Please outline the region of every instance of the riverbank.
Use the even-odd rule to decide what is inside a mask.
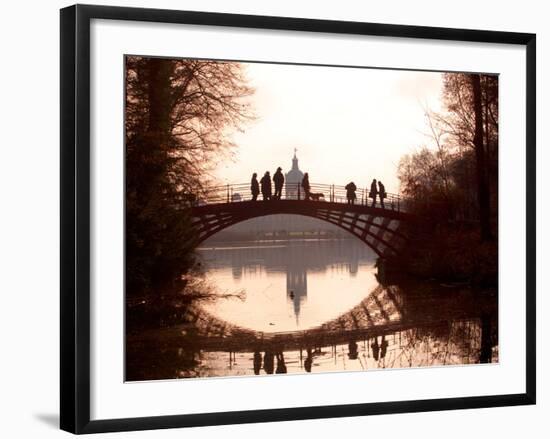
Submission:
[[[480,242],[478,228],[466,225],[438,225],[428,232],[419,228],[408,230],[408,243],[399,254],[385,258],[379,262],[381,270],[387,277],[397,273],[404,273],[417,279],[426,280],[435,280],[439,282],[467,284],[476,287],[496,288],[498,284],[498,243],[496,239],[488,242]]]

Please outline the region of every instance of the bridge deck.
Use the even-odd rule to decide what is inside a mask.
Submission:
[[[239,201],[221,202],[205,204],[192,207],[192,213],[196,215],[212,214],[216,214],[229,211],[250,211],[250,209],[254,209],[255,216],[266,215],[278,213],[295,214],[308,214],[313,210],[317,210],[324,209],[334,211],[340,211],[352,213],[374,215],[372,216],[401,220],[408,218],[410,214],[390,208],[374,207],[363,204],[350,204],[337,202],[287,199],[265,201],[261,200],[255,201]]]

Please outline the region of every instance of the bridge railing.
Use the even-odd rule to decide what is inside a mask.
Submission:
[[[306,194],[300,183],[285,183],[281,193],[280,198],[275,196],[275,189],[272,183],[271,200],[301,200],[315,202],[351,203],[347,196],[347,190],[344,186],[315,183],[310,184],[309,194]],[[196,200],[197,205],[251,201],[253,197],[250,183],[241,183],[239,184],[229,184],[221,186],[210,187],[205,191],[203,196]],[[401,197],[396,194],[386,192],[383,203],[378,193],[376,196],[376,200],[374,205],[369,188],[365,187],[356,189],[353,204],[359,205],[370,206],[398,211],[405,211]],[[262,202],[264,199],[261,190],[257,197],[257,201]]]

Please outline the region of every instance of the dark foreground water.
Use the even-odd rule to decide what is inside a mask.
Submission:
[[[393,282],[378,278],[375,254],[361,242],[351,240],[301,240],[224,244],[208,243],[199,250],[205,269],[205,278],[210,288],[220,294],[232,294],[238,296],[193,305],[177,318],[178,324],[165,329],[146,331],[127,337],[127,380],[135,380],[284,373],[300,373],[469,364],[498,361],[497,296],[495,291],[481,291],[462,286],[431,283]]]

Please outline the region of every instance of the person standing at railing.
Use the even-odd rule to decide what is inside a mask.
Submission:
[[[371,185],[370,189],[369,196],[373,200],[371,206],[374,207],[376,203],[376,197],[378,192],[377,187],[377,183],[376,179],[373,179]]]
[[[346,191],[347,203],[350,204],[354,204],[355,202],[356,196],[356,192],[357,188],[354,182],[352,181],[345,186]]]
[[[271,198],[272,189],[271,186],[271,179],[269,171],[266,171],[260,182],[262,196],[264,201],[269,201]]]
[[[310,189],[311,189],[309,181],[309,176],[307,172],[306,172],[303,177],[301,184],[302,187],[304,191],[305,200],[309,200],[310,198]]]
[[[251,181],[251,187],[250,187],[252,195],[252,201],[256,201],[259,194],[260,193],[259,184],[257,180],[257,173],[253,173]]]
[[[381,181],[378,181],[378,185],[379,191],[378,189],[379,194],[380,202],[382,209],[384,209],[384,198],[388,197],[387,196],[387,194],[385,190],[385,187]]]
[[[275,188],[274,199],[276,200],[280,200],[281,198],[283,185],[284,183],[284,177],[282,173],[282,168],[278,167],[273,177],[273,180]]]

